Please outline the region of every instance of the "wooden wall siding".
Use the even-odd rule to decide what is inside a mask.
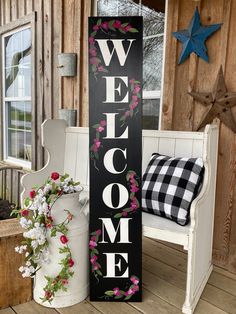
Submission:
[[[235,36],[236,24],[235,16],[236,12],[236,0],[203,0],[199,1],[179,0],[169,0],[168,9],[166,52],[164,82],[162,125],[164,129],[181,130],[193,130],[200,120],[204,112],[204,108],[190,97],[187,92],[193,89],[199,91],[211,91],[218,71],[221,64],[223,65],[227,87],[229,91],[236,91],[236,81],[235,77],[236,69],[236,38]],[[236,138],[234,133],[218,121],[220,128],[217,185],[216,205],[214,239],[214,250],[213,254],[215,264],[219,265],[231,271],[236,273],[236,156]],[[193,55],[185,62],[181,65],[177,66],[177,62],[181,49],[181,45],[171,34],[171,32],[186,28],[193,14],[196,5],[198,5],[203,24],[223,23],[221,30],[208,39],[207,44],[210,61],[211,62],[207,63]],[[236,120],[236,110],[234,107],[235,118]]]

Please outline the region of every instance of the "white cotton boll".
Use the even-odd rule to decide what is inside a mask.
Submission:
[[[20,226],[21,224],[22,228],[27,229],[32,223],[32,221],[31,220],[27,220],[25,217],[21,217],[20,220]]]
[[[26,252],[25,255],[25,257],[28,257],[29,256],[29,252]]]
[[[18,254],[20,249],[19,246],[18,246],[16,247],[15,248],[15,252],[18,252]]]
[[[22,265],[19,269],[20,272],[23,272],[24,271],[24,267]]]
[[[26,266],[31,266],[31,265],[30,261],[27,261],[26,264]]]
[[[46,184],[43,190],[43,193],[46,194],[47,193],[52,189],[52,185],[48,184]]]
[[[39,244],[37,240],[33,240],[31,243],[32,248],[35,250],[37,248]]]
[[[82,186],[81,185],[78,185],[74,186],[75,191],[80,192],[78,191],[82,191]]]

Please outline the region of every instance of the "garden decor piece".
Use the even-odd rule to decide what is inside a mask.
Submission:
[[[181,54],[179,58],[178,64],[183,63],[189,56],[193,52],[198,56],[209,63],[209,59],[205,42],[210,36],[220,28],[222,24],[215,24],[204,26],[201,24],[199,12],[197,6],[194,13],[194,14],[188,28],[177,32],[172,32],[173,36],[179,40],[183,45]]]
[[[236,92],[228,92],[226,86],[223,74],[223,70],[221,66],[213,88],[212,92],[195,92],[193,91],[189,93],[195,100],[199,102],[209,110],[205,114],[200,122],[196,128],[197,131],[213,121],[214,118],[218,118],[228,127],[234,132],[236,132],[236,123],[234,117],[232,113],[232,109],[236,104]]]
[[[91,272],[90,281],[90,300],[95,301],[141,301],[141,248],[142,236],[140,204],[141,200],[141,169],[142,125],[141,121],[142,103],[142,17],[106,17],[98,18],[92,16],[89,20],[89,89],[90,111],[90,216],[90,239],[89,243]]]
[[[54,171],[43,186],[33,188],[25,199],[22,209],[12,211],[18,216],[21,226],[26,230],[23,234],[24,240],[21,244],[15,248],[16,252],[25,255],[25,264],[18,268],[23,277],[34,277],[34,298],[36,302],[49,307],[63,307],[72,305],[81,301],[87,297],[88,285],[88,275],[87,268],[88,250],[87,246],[88,240],[88,224],[87,219],[83,212],[83,207],[79,202],[80,193],[83,189],[79,182],[75,182],[70,178],[68,174],[62,175]]]

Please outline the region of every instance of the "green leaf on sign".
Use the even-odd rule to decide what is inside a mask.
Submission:
[[[138,32],[139,31],[135,28],[131,28],[130,27],[129,32],[134,33]]]
[[[101,25],[102,21],[100,18],[97,22],[97,25]]]
[[[123,27],[124,27],[128,25],[130,23],[124,23],[120,26]]]
[[[109,21],[108,25],[111,30],[115,31],[115,27],[114,29],[113,24],[115,20],[110,20],[112,21]]]
[[[109,296],[113,296],[114,295],[114,291],[113,290],[109,290],[105,292],[105,295]]]
[[[122,214],[120,213],[118,213],[114,215],[114,218],[118,218],[122,217]]]

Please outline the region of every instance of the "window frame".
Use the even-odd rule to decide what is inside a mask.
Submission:
[[[162,124],[162,118],[163,100],[164,80],[164,69],[165,65],[166,47],[166,43],[167,23],[168,1],[169,0],[165,0],[165,20],[164,24],[163,43],[163,60],[161,78],[161,86],[160,90],[150,90],[152,91],[143,90],[142,95],[142,99],[145,100],[152,100],[159,99],[160,101],[159,106],[159,117],[158,130],[161,130]],[[97,14],[98,0],[93,0],[92,6],[92,10],[93,16],[97,16]],[[155,35],[150,35],[152,36],[146,36],[142,38],[144,39],[154,37],[158,37]],[[143,0],[139,0],[139,5],[141,5]],[[139,14],[141,14],[141,10],[139,7]]]
[[[13,22],[7,24],[0,27],[0,51],[2,52],[2,56],[0,59],[0,67],[1,71],[0,80],[0,113],[1,117],[0,122],[0,128],[1,132],[0,141],[0,158],[6,162],[7,162],[21,166],[25,169],[29,170],[34,169],[35,163],[36,154],[35,149],[36,127],[36,121],[35,116],[36,110],[35,106],[36,102],[35,91],[36,76],[35,69],[35,32],[36,14],[35,12],[28,15]],[[5,71],[4,67],[5,63],[5,52],[4,41],[6,37],[17,32],[29,28],[31,29],[31,43],[32,47],[31,52],[31,97],[20,97],[21,101],[31,101],[31,112],[32,116],[31,125],[31,134],[32,140],[31,147],[32,157],[31,161],[27,161],[12,157],[8,155],[8,142],[7,127],[8,123],[7,118],[7,110],[6,106],[7,102],[11,101],[11,97],[5,97]],[[12,97],[12,101],[14,101],[16,97]]]

